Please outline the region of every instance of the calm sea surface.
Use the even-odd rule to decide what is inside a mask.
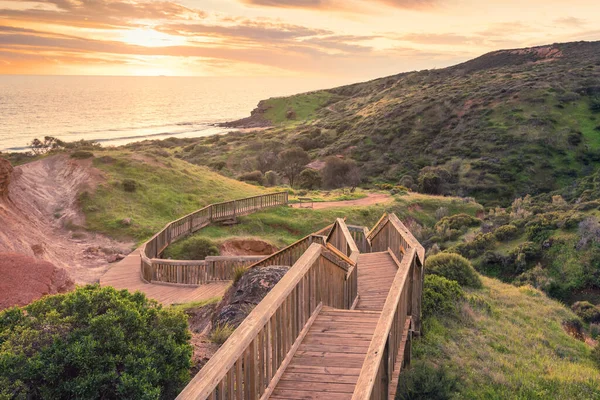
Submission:
[[[83,139],[100,141],[103,146],[118,145],[149,138],[159,139],[169,137],[196,137],[222,133],[228,130],[212,126],[216,123],[234,120],[248,116],[259,100],[336,86],[344,83],[330,79],[292,78],[220,78],[198,77],[93,77],[71,76],[0,76],[0,151],[23,151],[32,139],[53,136],[66,141]]]

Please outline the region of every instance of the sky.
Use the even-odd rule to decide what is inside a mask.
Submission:
[[[444,67],[468,60],[490,51],[581,40],[600,40],[600,0],[257,0],[161,0],[157,1],[123,0],[0,0],[0,74],[73,75],[262,76],[298,76],[367,79],[408,71]]]

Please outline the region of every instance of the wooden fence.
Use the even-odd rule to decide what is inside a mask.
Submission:
[[[420,332],[420,310],[423,274],[422,263],[424,255],[424,249],[394,214],[383,216],[368,236],[374,251],[389,251],[398,267],[396,274],[382,311],[366,356],[352,399],[357,400],[378,399],[387,399],[393,376],[398,373],[404,364],[410,360],[410,352],[411,336],[413,331]]]
[[[313,242],[284,276],[246,318],[225,343],[179,395],[177,399],[237,399],[244,400],[266,398],[271,394],[296,351],[323,306],[346,308],[345,278],[348,272],[343,262],[337,262],[334,255],[328,254],[326,248],[319,244]]]
[[[254,264],[257,259],[248,259],[242,262],[238,259],[234,260],[214,260],[210,262],[203,260],[192,261],[160,259],[162,252],[172,243],[182,237],[198,231],[214,222],[228,220],[270,207],[288,204],[288,192],[279,192],[226,202],[213,204],[196,211],[168,224],[143,245],[141,251],[141,277],[145,282],[190,285],[197,285],[216,280],[230,280],[236,267]]]

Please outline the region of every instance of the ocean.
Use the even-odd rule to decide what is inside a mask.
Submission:
[[[337,86],[346,83],[328,78],[292,78],[262,77],[258,78],[224,77],[121,77],[95,76],[30,76],[0,75],[0,152],[24,151],[34,138],[53,136],[65,141],[84,140],[96,140],[104,146],[119,145],[146,139],[161,139],[169,137],[198,137],[223,133],[231,130],[213,125],[247,117],[260,100],[270,98]]]

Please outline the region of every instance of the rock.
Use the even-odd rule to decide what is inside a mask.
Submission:
[[[11,180],[11,176],[14,170],[10,162],[4,158],[0,158],[0,197],[5,197],[8,193],[8,187]]]
[[[117,262],[125,258],[125,256],[121,254],[114,254],[107,257],[107,261],[108,263],[112,263]]]
[[[238,326],[252,310],[268,293],[286,273],[291,268],[287,266],[271,266],[259,268],[251,269],[242,276],[237,283],[230,288],[224,296],[215,313],[213,321],[213,326],[221,326],[228,324],[234,328]]]
[[[286,119],[291,120],[296,119],[296,112],[294,110],[290,109],[286,111]]]
[[[126,226],[131,226],[132,224],[132,219],[130,218],[124,218],[121,222],[120,221],[121,225]]]
[[[74,289],[75,285],[65,270],[57,267],[46,261],[42,261],[29,256],[15,253],[0,253],[0,293],[0,310],[9,307],[26,305],[46,295],[68,292]]]

